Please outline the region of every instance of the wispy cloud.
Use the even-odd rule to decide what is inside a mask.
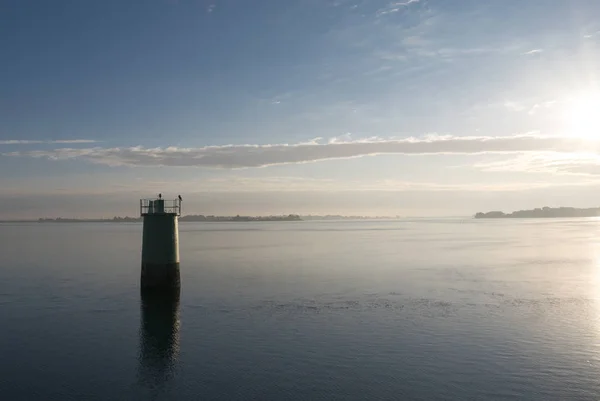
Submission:
[[[543,53],[543,49],[534,49],[521,53],[523,55],[532,55],[539,54]]]
[[[513,101],[505,101],[504,103],[504,107],[510,110],[520,112],[520,111],[524,111],[526,108],[522,103]]]
[[[540,110],[549,109],[557,105],[560,102],[556,100],[546,100],[548,101],[533,102],[511,101],[506,101],[502,104],[506,109],[517,112],[526,112],[530,115],[533,115],[540,111]]]
[[[216,6],[216,4],[210,4],[207,8],[207,13],[211,13],[215,10]]]
[[[371,25],[360,31],[362,37],[368,38],[374,36],[374,40],[365,39],[362,43],[375,49],[374,55],[383,59],[404,61],[408,59],[430,58],[452,62],[464,58],[475,59],[479,57],[505,57],[510,60],[521,55],[534,56],[545,51],[541,48],[532,48],[530,43],[516,36],[504,35],[473,35],[474,27],[482,23],[480,17],[486,10],[486,5],[476,5],[466,13],[453,10],[431,2],[416,0],[408,0],[397,2],[391,2],[376,11],[374,17],[380,30]],[[471,15],[474,21],[469,21],[469,28],[461,29],[465,22]]]
[[[487,153],[510,154],[541,152],[576,153],[583,152],[600,154],[600,140],[566,137],[528,134],[524,135],[490,137],[482,136],[430,136],[422,138],[392,139],[376,138],[353,140],[348,137],[340,137],[327,142],[317,140],[295,144],[237,145],[210,146],[197,148],[183,148],[177,147],[155,148],[136,147],[120,148],[63,148],[48,150],[19,151],[2,153],[3,156],[45,158],[52,160],[64,160],[79,159],[93,163],[114,166],[151,166],[200,167],[230,169],[265,167],[274,165],[307,163],[333,159],[343,159],[388,154],[420,155],[443,154],[483,154]]]
[[[575,154],[552,152],[538,152],[530,154],[524,154],[498,161],[479,163],[472,166],[478,169],[491,172],[540,173],[558,175],[570,175],[590,177],[596,178],[600,176],[600,153],[582,152]]]
[[[384,8],[379,10],[377,13],[379,16],[398,12],[399,11],[403,8],[410,6],[412,4],[420,2],[420,0],[406,0],[408,1],[400,2],[395,2],[391,3],[387,6]]]
[[[0,145],[19,145],[40,144],[77,144],[94,143],[98,142],[94,140],[82,139],[74,139],[72,140],[50,140],[46,141],[38,140],[0,140]]]
[[[547,109],[551,108],[557,104],[557,100],[553,100],[549,101],[546,101],[534,104],[530,109],[529,108],[528,114],[532,115],[536,113],[538,110],[543,109]]]

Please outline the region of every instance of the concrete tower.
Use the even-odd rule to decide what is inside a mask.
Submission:
[[[178,226],[178,218],[181,212],[181,198],[174,200],[164,200],[160,194],[158,199],[140,199],[140,213],[143,218],[143,227],[141,273],[141,290],[148,290],[153,289],[163,291],[180,290],[180,280]]]

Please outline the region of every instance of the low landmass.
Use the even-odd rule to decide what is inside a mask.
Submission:
[[[211,222],[239,222],[262,221],[300,221],[302,220],[299,215],[293,214],[281,216],[242,216],[238,215],[234,216],[218,216],[190,215],[184,216],[179,219],[182,222],[204,222],[202,221]]]
[[[311,221],[320,220],[387,220],[400,218],[397,216],[393,217],[381,216],[354,216],[332,215],[313,215],[301,216],[297,214],[290,214],[288,215],[258,216],[241,216],[243,215],[229,216],[201,215],[187,215],[179,218],[179,222],[249,222],[272,221],[300,221],[307,220]],[[29,223],[33,222],[46,223],[133,223],[142,222],[142,217],[121,217],[88,219],[65,218],[40,218],[36,220],[0,220],[3,223]]]
[[[593,217],[600,216],[600,208],[584,208],[562,207],[555,208],[547,207],[537,208],[530,210],[521,210],[510,213],[505,213],[500,211],[480,212],[476,213],[474,217],[478,219],[507,218],[554,218],[577,217]]]
[[[263,221],[301,221],[300,216],[293,214],[288,215],[278,216],[242,216],[238,215],[234,216],[217,216],[211,215],[207,216],[201,215],[187,215],[179,218],[179,222],[240,222]],[[142,222],[142,217],[115,217],[111,219],[81,219],[59,218],[41,218],[36,221],[43,223],[63,223],[84,222],[88,223],[93,222]]]
[[[360,216],[352,215],[354,216],[332,215],[309,215],[305,216],[301,216],[303,220],[386,220],[399,219],[399,216],[389,217],[391,216]]]
[[[39,218],[38,220],[34,220],[34,222],[45,223],[66,223],[83,222],[90,223],[113,222],[142,222],[141,216],[140,218],[126,217],[113,217],[115,218],[99,219],[86,219],[64,218]]]

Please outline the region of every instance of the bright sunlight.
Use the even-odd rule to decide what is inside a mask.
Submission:
[[[594,94],[587,94],[570,99],[567,103],[564,114],[567,133],[574,136],[584,138],[596,138],[600,137],[600,94],[596,93]]]

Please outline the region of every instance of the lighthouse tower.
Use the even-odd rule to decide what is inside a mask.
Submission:
[[[141,267],[141,290],[157,290],[165,292],[172,291],[179,291],[180,283],[178,219],[181,214],[181,198],[174,200],[164,200],[161,195],[154,199],[140,199],[140,214],[143,219],[143,225]]]

